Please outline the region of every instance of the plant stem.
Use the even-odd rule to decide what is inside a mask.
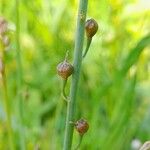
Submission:
[[[24,134],[23,121],[23,99],[21,94],[21,90],[23,81],[22,76],[23,76],[22,69],[22,65],[20,53],[20,24],[19,9],[19,0],[16,0],[16,57],[18,68],[17,78],[18,84],[17,82],[18,94],[18,100],[19,100],[18,104],[20,105],[18,107],[19,111],[18,109],[20,127],[19,127],[20,143],[20,148],[21,150],[25,150],[25,138]]]
[[[68,99],[66,94],[65,89],[67,83],[67,79],[63,79],[62,88],[62,95],[65,101],[66,100],[67,102]]]
[[[1,0],[1,11],[2,15],[4,12],[5,4],[4,0]]]
[[[82,57],[84,58],[86,55],[88,51],[92,41],[92,38],[87,38],[87,44],[84,52]]]
[[[10,150],[15,150],[14,139],[12,127],[11,122],[11,113],[10,109],[9,105],[10,106],[9,102],[8,93],[7,86],[6,75],[5,70],[4,61],[2,61],[3,63],[3,68],[4,66],[3,71],[1,74],[2,74],[3,91],[4,93],[4,102],[6,114],[7,120],[7,126],[9,141],[10,146]],[[4,53],[5,53],[3,49],[3,57],[5,58],[5,54]]]
[[[78,150],[82,142],[83,136],[84,135],[80,135],[79,140],[79,142],[75,149],[76,150]]]
[[[67,110],[66,125],[65,132],[65,136],[64,141],[63,150],[71,150],[72,143],[73,131],[74,126],[71,123],[70,125],[70,121],[74,121],[75,108],[75,104],[77,92],[78,84],[80,73],[80,69],[82,61],[82,51],[83,49],[84,33],[85,22],[87,10],[88,0],[80,0],[79,5],[78,15],[77,22],[77,27],[75,43],[74,54],[74,62],[73,64],[74,68],[74,72],[72,76],[71,86],[70,91],[70,101],[68,101]]]

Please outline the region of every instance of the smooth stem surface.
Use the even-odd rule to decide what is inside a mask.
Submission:
[[[78,150],[82,142],[83,136],[84,135],[80,135],[79,140],[79,142],[75,149],[76,150]]]
[[[1,0],[1,12],[3,15],[5,6],[5,1],[3,0]]]
[[[22,70],[22,66],[20,52],[20,24],[19,9],[19,0],[16,0],[16,54],[17,66],[18,64],[17,69],[18,69],[17,74],[17,80],[18,84],[17,82],[18,98],[19,102],[17,103],[19,104],[18,107],[19,111],[18,109],[19,119],[20,125],[19,129],[20,141],[20,150],[25,150],[25,138],[24,134],[23,121],[23,99],[21,94],[22,82],[23,84],[22,75],[23,75]]]
[[[67,83],[67,79],[63,79],[62,88],[62,95],[65,101],[66,100],[67,102],[67,96],[65,90],[65,88]]]
[[[9,146],[10,150],[15,150],[14,139],[13,132],[11,124],[11,114],[10,109],[9,105],[10,107],[8,95],[7,84],[6,80],[5,65],[4,68],[2,75],[3,90],[4,94],[4,102],[6,114],[7,120],[7,127],[9,139],[10,148]],[[6,56],[4,55],[3,55],[4,57]]]
[[[83,55],[83,59],[85,57],[88,51],[92,41],[92,38],[87,38],[87,44]]]
[[[75,104],[77,92],[78,84],[80,73],[80,69],[82,61],[82,51],[83,49],[84,33],[85,22],[87,10],[88,0],[80,0],[79,5],[78,15],[77,22],[77,28],[75,42],[74,57],[74,61],[73,65],[74,69],[74,72],[72,76],[72,79],[70,91],[70,101],[68,101],[67,110],[66,124],[65,133],[64,143],[63,150],[71,150],[72,143],[73,133],[74,126],[70,123],[70,121],[74,121],[75,109]]]

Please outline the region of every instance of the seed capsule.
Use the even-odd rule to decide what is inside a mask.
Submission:
[[[59,63],[57,67],[57,71],[58,75],[62,77],[63,79],[67,79],[73,72],[73,66],[65,60],[63,62]]]
[[[82,135],[88,131],[89,127],[89,125],[86,120],[82,119],[78,120],[75,124],[76,129],[79,133],[80,135]]]
[[[88,19],[85,24],[85,26],[86,34],[88,38],[92,38],[96,33],[98,29],[98,25],[96,21],[93,19]]]

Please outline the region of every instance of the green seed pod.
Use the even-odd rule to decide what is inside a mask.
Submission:
[[[85,24],[85,27],[87,38],[92,38],[96,33],[98,29],[98,25],[96,21],[93,19],[88,19]]]
[[[75,123],[75,127],[76,129],[79,133],[81,135],[85,134],[88,130],[89,129],[89,125],[86,120],[82,119],[79,120]]]
[[[66,80],[73,72],[73,70],[74,70],[72,65],[66,61],[66,58],[63,62],[59,63],[57,67],[57,71],[58,75],[62,77],[62,78]]]

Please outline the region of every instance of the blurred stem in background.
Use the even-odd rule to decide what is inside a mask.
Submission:
[[[19,120],[20,126],[19,127],[20,143],[20,148],[21,150],[25,150],[26,149],[25,146],[25,140],[23,120],[24,120],[23,117],[23,102],[22,91],[21,91],[23,83],[23,77],[22,79],[23,75],[22,68],[21,56],[20,51],[21,53],[20,46],[20,22],[19,5],[19,0],[16,0],[16,52],[17,68],[17,90],[18,94],[17,92],[18,100],[18,107],[19,111],[18,109]]]
[[[70,100],[68,101],[67,110],[66,125],[65,132],[64,145],[63,150],[71,150],[72,143],[73,133],[74,126],[70,123],[70,121],[74,121],[75,111],[75,104],[77,91],[78,87],[78,83],[80,75],[80,69],[82,61],[82,51],[83,49],[84,33],[85,22],[87,10],[88,0],[80,0],[79,2],[79,6],[77,22],[77,28],[75,41],[74,56],[74,64],[73,62],[74,72],[72,78],[71,86],[70,91]]]
[[[0,7],[1,10],[2,15],[4,11],[4,0],[2,0],[0,1],[1,5],[1,9]]]
[[[9,142],[10,145],[9,146],[10,150],[15,150],[14,136],[13,133],[11,121],[11,109],[8,95],[7,82],[6,78],[5,65],[5,54],[4,47],[2,43],[0,43],[1,45],[1,51],[0,51],[2,56],[0,56],[1,66],[1,72],[0,72],[2,76],[3,91],[4,99],[4,104],[6,113],[7,123],[7,127]]]

